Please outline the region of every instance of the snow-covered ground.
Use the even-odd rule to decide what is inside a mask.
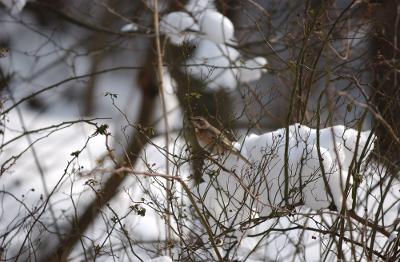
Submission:
[[[176,156],[170,163],[169,175],[181,177],[193,190],[195,196],[200,197],[211,214],[219,215],[218,223],[209,225],[219,232],[221,224],[235,229],[234,236],[239,239],[243,238],[234,257],[246,257],[257,244],[262,246],[250,258],[262,261],[267,258],[283,258],[295,251],[286,244],[300,235],[296,231],[283,235],[277,235],[273,242],[261,238],[247,236],[262,232],[274,225],[275,229],[289,227],[295,224],[319,228],[320,220],[334,220],[335,212],[327,212],[323,217],[318,211],[329,206],[331,201],[325,188],[320,172],[318,153],[315,149],[316,131],[303,126],[295,125],[289,127],[289,143],[290,189],[297,188],[289,202],[293,204],[303,196],[306,206],[298,208],[294,216],[268,221],[250,230],[240,229],[241,222],[271,214],[271,207],[283,206],[283,172],[285,136],[286,128],[261,135],[250,135],[237,145],[254,166],[249,165],[233,156],[228,156],[223,165],[229,170],[236,173],[241,182],[229,172],[221,171],[217,177],[205,176],[205,181],[195,188],[189,179],[190,167],[184,160],[188,157],[184,139],[171,134],[170,153]],[[96,188],[107,179],[107,172],[89,173],[93,168],[100,170],[99,161],[106,152],[104,136],[98,135],[88,139],[97,129],[85,123],[77,123],[69,127],[53,133],[49,130],[30,136],[31,141],[39,140],[19,158],[10,171],[2,175],[1,186],[3,191],[2,232],[8,232],[12,239],[8,257],[19,249],[26,236],[18,231],[21,223],[27,228],[33,227],[35,237],[44,237],[43,225],[49,230],[64,230],[72,217],[79,214],[95,195],[89,186]],[[132,239],[134,249],[140,257],[149,259],[157,254],[143,250],[153,248],[152,241],[166,241],[167,230],[165,219],[161,214],[166,210],[166,179],[132,174],[125,181],[119,192],[107,206],[85,234],[88,242],[84,244],[90,246],[93,240],[98,243],[110,242],[103,248],[116,251],[128,241],[121,230],[110,230],[113,226],[112,219],[117,213]],[[347,179],[333,165],[340,163],[344,171],[352,160],[358,132],[338,126],[321,130],[320,136],[321,154],[336,206],[341,204],[342,192],[340,184],[331,184],[335,176]],[[200,225],[193,218],[189,200],[179,183],[174,183],[175,204],[180,215],[187,214],[188,219],[172,220],[173,238],[179,243],[179,237],[191,238],[192,230]],[[165,157],[165,140],[163,136],[153,140],[142,152],[141,159],[135,167],[135,171],[166,174]],[[368,202],[363,201],[358,209],[368,208],[368,214],[372,214],[380,200],[373,192],[365,194],[370,185],[377,182],[376,171],[373,164],[364,174],[368,174],[359,188],[359,199],[369,197]],[[317,261],[320,254],[312,250],[321,248],[319,236],[315,237],[312,232],[302,231],[304,250],[310,260]],[[28,111],[23,111],[25,125],[34,130],[58,123],[59,119],[36,117]],[[398,215],[398,185],[396,183],[384,204],[389,208],[394,202],[397,208],[388,209],[386,224],[391,224]],[[2,162],[9,156],[22,152],[30,143],[21,139],[2,150]],[[9,141],[13,133],[20,129],[17,114],[11,112],[4,141]],[[360,135],[359,152],[372,149],[366,143],[370,133],[363,131]],[[77,258],[83,255],[82,245],[78,244],[71,256]],[[312,183],[305,183],[302,191],[297,177],[302,177],[304,181],[313,176]],[[129,253],[113,251],[120,254],[120,261],[131,259]],[[268,171],[260,172],[260,168],[266,160],[270,166]],[[40,165],[35,164],[32,147],[37,155]],[[244,196],[247,191],[257,192],[257,196]],[[146,210],[145,216],[137,215],[140,208]],[[83,151],[77,158],[70,154],[77,151]],[[210,163],[207,171],[219,169]],[[35,213],[40,222],[35,223],[31,213]],[[378,237],[381,246],[388,238]],[[103,255],[97,259],[106,261],[109,256]],[[275,156],[267,160],[268,151]],[[299,172],[301,157],[304,168]],[[55,238],[47,247],[58,243]],[[337,150],[338,157],[330,155]],[[248,206],[242,201],[250,201]],[[50,194],[50,201],[45,203]],[[103,168],[109,168],[106,163]],[[334,144],[332,134],[336,140]],[[308,206],[316,211],[311,211]],[[272,250],[271,243],[275,246]]]
[[[79,261],[94,255],[87,250],[100,248],[95,261],[151,261],[155,262],[183,260],[189,256],[205,261],[218,258],[200,217],[204,216],[215,237],[219,252],[232,258],[249,261],[280,261],[291,260],[320,261],[322,255],[333,261],[337,258],[332,233],[340,230],[338,225],[339,212],[327,209],[333,202],[339,211],[343,205],[349,210],[354,203],[356,213],[366,221],[373,221],[382,201],[381,212],[386,215],[379,222],[391,235],[377,233],[375,251],[386,249],[397,237],[396,220],[399,216],[400,186],[397,179],[393,180],[385,200],[381,201],[388,181],[385,167],[368,159],[375,137],[369,130],[359,131],[343,126],[328,127],[320,130],[297,124],[270,132],[245,136],[235,145],[250,164],[234,155],[227,155],[205,161],[204,181],[198,185],[193,185],[188,146],[181,132],[174,132],[183,128],[182,113],[176,95],[176,84],[167,71],[163,79],[170,139],[166,142],[164,135],[156,136],[140,153],[139,159],[113,199],[105,206],[70,255],[70,261]],[[73,36],[61,36],[45,30],[40,34],[31,30],[29,23],[36,24],[35,18],[21,14],[26,24],[7,22],[13,20],[4,14],[0,36],[11,40],[12,47],[9,57],[0,60],[0,66],[5,73],[16,75],[10,84],[14,102],[10,99],[4,102],[4,111],[12,107],[14,103],[35,92],[70,77],[79,77],[39,96],[48,107],[44,112],[33,111],[24,103],[9,111],[3,120],[0,155],[0,163],[4,171],[0,178],[0,244],[4,258],[12,259],[23,250],[22,260],[35,255],[30,253],[50,250],[59,244],[59,234],[67,232],[71,224],[95,198],[97,190],[107,181],[113,166],[107,155],[106,143],[118,152],[123,152],[128,133],[129,122],[134,124],[141,99],[140,91],[131,84],[136,81],[136,73],[119,71],[98,76],[95,97],[97,111],[92,119],[81,117],[81,106],[76,102],[86,81],[83,75],[89,72],[91,62],[84,56],[85,50],[73,49],[74,55],[59,51],[71,48],[78,39]],[[168,13],[161,19],[161,31],[174,46],[189,41],[197,44],[193,57],[187,60],[187,70],[192,77],[206,81],[211,91],[226,90],[234,92],[239,84],[258,81],[266,71],[267,58],[263,57],[244,58],[236,48],[235,29],[232,22],[216,10],[213,1],[189,1],[184,11]],[[349,224],[346,220],[345,236],[363,244],[371,229],[360,223]],[[356,181],[347,173],[354,160],[362,162],[357,178],[361,178],[355,199],[351,194],[351,190],[345,193],[346,186],[356,186]],[[347,241],[342,245],[346,258],[366,256],[362,245],[353,247]],[[133,64],[123,59],[126,54],[122,51],[116,57],[104,59],[104,68]],[[157,134],[165,132],[161,103],[152,117]],[[2,1],[16,17],[23,8],[25,1]],[[108,139],[98,131],[105,122],[112,136]],[[67,92],[60,92],[62,86],[74,90],[70,99],[63,99]],[[258,225],[243,223],[250,220],[255,221],[266,216],[272,216]],[[127,32],[136,30],[131,23],[120,29]],[[171,190],[172,197],[167,201],[167,187]],[[168,179],[162,175],[179,177],[180,180]],[[64,61],[51,67],[46,67],[57,60]],[[230,243],[236,242],[236,246],[228,252]],[[52,44],[47,47],[50,36],[54,36]],[[114,101],[107,93],[117,94]],[[195,210],[194,205],[200,206],[200,214]],[[297,206],[289,211],[287,204]],[[188,186],[190,192],[185,190],[182,183]],[[194,196],[195,204],[187,195]],[[285,176],[288,187],[285,193]],[[194,248],[200,243],[203,248]]]

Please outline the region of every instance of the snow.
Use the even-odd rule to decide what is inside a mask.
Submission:
[[[207,10],[216,10],[215,3],[214,5],[214,0],[189,0],[185,7],[187,11],[191,12],[194,16],[197,16]]]
[[[160,257],[159,257],[148,260],[148,262],[172,262],[173,260],[168,256],[162,256]]]
[[[111,218],[118,214],[128,234],[133,242],[150,244],[135,245],[134,250],[140,257],[146,261],[159,261],[157,259],[161,259],[160,261],[167,261],[168,257],[161,257],[154,258],[148,250],[153,250],[153,242],[168,240],[166,219],[164,215],[168,205],[166,199],[166,189],[167,184],[165,179],[160,177],[149,177],[144,174],[145,172],[152,173],[167,174],[165,155],[165,149],[166,145],[164,136],[160,136],[155,138],[144,147],[134,168],[133,169],[141,173],[131,174],[127,177],[115,196],[102,211],[102,215],[96,219],[89,230],[85,233],[87,245],[90,245],[91,239],[95,239],[101,243],[111,238],[114,247],[126,244],[127,240],[125,235],[119,233],[119,229],[108,233],[105,229],[112,226]],[[187,153],[184,149],[183,141],[172,133],[169,141],[170,155],[177,155],[169,159],[169,175],[180,176],[184,179],[189,175],[190,167],[188,163],[180,162],[187,157]],[[172,237],[170,240],[178,242],[180,237],[176,232],[187,234],[187,229],[179,232],[178,227],[186,223],[187,228],[191,225],[189,219],[183,219],[175,220],[176,216],[171,216]],[[184,208],[188,200],[185,198],[179,183],[174,182],[172,186],[172,191],[175,198],[174,206]],[[141,216],[132,211],[132,206],[136,205],[145,209],[145,215]],[[81,244],[77,244],[74,249],[72,256],[78,256],[83,252]],[[122,251],[118,261],[132,261],[132,254],[122,256]],[[108,261],[109,257],[105,256],[98,261]],[[190,212],[188,206],[186,212]],[[190,213],[186,214],[191,218]]]
[[[246,250],[251,250],[260,243],[262,239],[248,236],[262,232],[268,228],[267,222],[255,227],[246,229],[241,227],[241,222],[261,216],[271,215],[273,211],[283,211],[282,207],[285,206],[284,189],[285,180],[284,161],[286,138],[286,128],[276,130],[259,135],[253,134],[248,135],[241,143],[237,142],[234,146],[238,149],[242,149],[241,154],[250,161],[251,165],[234,155],[214,156],[216,161],[222,164],[227,171],[221,169],[212,162],[205,162],[204,182],[200,183],[194,192],[202,201],[212,219],[209,220],[211,228],[219,235],[223,228],[242,228],[225,235],[224,242],[227,246],[231,238],[240,239],[237,257],[246,257]],[[317,211],[330,207],[332,200],[340,209],[343,203],[344,190],[348,176],[348,164],[355,155],[356,146],[352,143],[359,133],[355,130],[341,126],[328,127],[320,130],[320,148],[316,144],[318,131],[303,125],[296,124],[289,126],[288,158],[289,180],[289,193],[288,204],[295,204],[302,200],[304,201],[304,206]],[[359,150],[367,149],[366,158],[372,148],[373,135],[371,135],[371,142],[366,144],[371,131],[360,132]],[[326,189],[321,167],[321,162],[324,169],[326,178],[328,182],[328,186],[333,196],[333,200]],[[250,257],[255,258],[265,258],[266,254],[261,250]],[[345,204],[347,208],[351,208],[352,200],[349,196]],[[292,223],[288,222],[282,224],[282,228],[288,227]],[[362,160],[359,153],[356,160]],[[336,134],[334,142],[331,134]],[[338,167],[340,162],[342,166],[342,170]],[[319,153],[323,157],[320,162]],[[348,183],[352,184],[351,176]],[[338,156],[332,152],[339,152]]]
[[[0,0],[0,2],[4,4],[10,11],[14,15],[19,13],[20,12],[21,12],[25,5],[27,1],[28,0]]]
[[[191,41],[196,38],[196,32],[200,32],[200,29],[194,18],[185,12],[179,11],[177,12],[172,12],[162,17],[160,24],[160,32],[167,35],[172,44],[176,45],[180,45],[184,42]]]
[[[345,188],[348,177],[348,171],[353,161],[360,162],[361,156],[365,159],[369,155],[373,148],[373,143],[376,138],[371,132],[370,130],[359,132],[357,130],[340,125],[337,126],[321,129],[319,134],[320,146],[328,151],[333,161],[330,173],[331,172],[341,175],[333,175],[330,184],[330,188],[334,196],[334,200],[337,207],[341,207],[342,201],[341,192]],[[308,142],[315,144],[317,143],[317,133],[315,129],[303,134],[303,138],[312,139]],[[350,197],[348,197],[346,206],[351,208],[352,202]],[[298,124],[297,124],[298,130],[303,130],[307,128]],[[350,185],[354,184],[350,175],[349,181]],[[359,142],[356,141],[359,136]]]
[[[42,225],[46,225],[47,229],[52,231],[63,230],[63,226],[74,213],[80,214],[83,208],[93,199],[94,195],[85,184],[87,177],[80,175],[86,170],[90,170],[95,167],[94,159],[99,159],[105,151],[105,141],[104,136],[99,135],[87,140],[96,131],[95,127],[82,123],[77,123],[66,128],[60,129],[56,132],[52,129],[29,135],[32,141],[36,141],[33,147],[41,165],[35,164],[32,150],[28,148],[30,144],[25,137],[9,144],[1,150],[0,163],[5,163],[11,156],[15,156],[28,149],[6,173],[2,174],[0,182],[0,189],[6,190],[7,194],[1,193],[3,207],[0,211],[1,222],[0,227],[0,233],[9,232],[8,236],[12,238],[12,245],[7,250],[7,256],[11,256],[17,253],[26,235],[18,233],[19,223],[28,228],[33,227],[33,237],[41,238],[44,233]],[[60,118],[42,117],[22,109],[23,118],[26,126],[31,130],[46,127],[60,123]],[[9,120],[6,124],[4,142],[9,141],[23,132],[17,111],[10,111]],[[82,149],[77,159],[73,160],[71,153]],[[57,238],[49,242],[49,247],[57,243]],[[75,211],[72,205],[71,201],[80,208]],[[32,212],[37,212],[38,216],[28,216]],[[49,196],[51,202],[45,204]],[[104,175],[99,181],[108,177]],[[39,220],[34,227],[35,219]],[[15,226],[15,230],[9,230]],[[68,161],[72,162],[68,166]]]
[[[333,241],[331,237],[315,234],[319,238],[312,240],[313,231],[294,230],[280,234],[269,233],[260,237],[248,237],[271,228],[286,229],[296,224],[319,229],[323,225],[332,225],[338,216],[337,212],[318,213],[333,201],[338,206],[342,205],[346,181],[353,185],[352,177],[348,178],[348,170],[353,160],[362,161],[370,154],[375,136],[369,131],[362,132],[342,126],[324,128],[319,131],[320,147],[317,146],[317,130],[303,125],[296,124],[289,127],[289,204],[304,199],[305,205],[296,209],[297,215],[268,220],[255,228],[241,228],[241,222],[268,214],[284,205],[282,188],[284,179],[283,166],[286,128],[259,135],[251,134],[235,146],[254,164],[250,166],[236,156],[230,155],[218,160],[230,171],[223,171],[210,161],[206,161],[205,181],[196,188],[188,178],[192,169],[187,161],[187,147],[183,138],[171,132],[169,139],[169,175],[180,176],[186,181],[197,199],[203,203],[213,217],[209,222],[216,235],[231,227],[236,230],[225,237],[220,252],[224,253],[231,237],[239,242],[236,250],[230,254],[232,258],[245,259],[256,246],[261,246],[246,261],[282,260],[300,251],[307,261],[319,261],[321,246]],[[65,169],[69,160],[73,159],[72,152],[80,150],[95,131],[95,127],[82,123],[52,133],[45,131],[30,136],[32,140],[41,139],[34,145],[44,176],[40,175],[29,148],[8,172],[2,175],[0,181],[2,204],[0,211],[0,234],[11,231],[3,239],[2,246],[6,247],[7,257],[16,254],[34,220],[39,219],[30,236],[33,250],[52,249],[60,240],[44,228],[55,231],[57,225],[64,233],[75,216],[79,216],[96,195],[86,182],[95,181],[94,190],[109,178],[107,172],[90,173],[91,169],[112,168],[109,163],[100,164],[106,151],[104,135],[91,138],[85,150]],[[71,262],[80,260],[87,248],[99,243],[105,243],[105,253],[95,261],[110,261],[109,251],[118,253],[118,261],[131,261],[135,259],[132,253],[125,250],[128,243],[128,235],[135,244],[133,248],[145,261],[172,261],[176,257],[160,256],[165,250],[153,243],[167,240],[164,212],[166,207],[165,179],[147,177],[142,174],[130,174],[116,195],[101,212],[70,256]],[[239,82],[257,81],[265,71],[266,58],[259,57],[243,61],[238,50],[223,43],[233,38],[234,29],[230,20],[215,11],[214,0],[190,0],[186,7],[189,14],[183,11],[171,18],[173,22],[161,25],[174,44],[190,41],[198,46],[193,58],[188,62],[195,77],[209,82],[209,88],[233,90]],[[19,36],[11,42],[13,55],[1,61],[4,71],[16,72],[19,77],[12,83],[17,100],[34,91],[71,76],[85,73],[89,68],[88,59],[73,48],[78,57],[67,57],[64,64],[48,69],[44,77],[39,76],[32,81],[30,77],[63,54],[48,55],[48,35],[28,34],[24,26],[5,23],[1,34]],[[98,91],[95,95],[99,115],[114,118],[109,128],[115,139],[113,145],[119,145],[118,131],[128,125],[117,117],[124,119],[104,94],[110,92],[119,94],[115,102],[132,122],[137,117],[136,105],[140,103],[140,93],[132,87],[132,70],[126,74],[112,73],[98,78]],[[356,211],[364,217],[373,220],[383,197],[381,191],[387,184],[380,175],[386,172],[382,165],[375,164],[363,167],[364,178],[357,192]],[[43,97],[48,104],[57,103],[56,110],[37,115],[24,107],[20,107],[26,125],[31,129],[48,126],[76,118],[78,110],[75,103],[60,102],[62,94],[54,92]],[[172,220],[172,240],[191,239],[190,230],[202,233],[203,227],[194,219],[185,194],[177,182],[173,186],[177,214],[187,215],[188,219]],[[385,215],[382,222],[392,234],[387,238],[377,234],[376,249],[382,249],[398,237],[394,223],[399,216],[400,185],[396,179],[382,205]],[[144,148],[134,169],[138,171],[167,173],[164,135],[154,139]],[[167,72],[163,79],[170,129],[182,129],[182,115],[175,93],[173,80]],[[4,141],[8,141],[23,132],[17,113],[14,109],[7,116]],[[0,156],[0,163],[28,148],[29,144],[25,137],[4,148]],[[160,101],[153,117],[157,133],[165,132]],[[58,48],[70,50],[75,39],[53,38]],[[11,0],[1,0],[14,14],[22,10],[25,1],[16,1],[14,7]],[[328,194],[323,180],[319,153],[334,199]],[[134,213],[130,207],[136,204],[147,210],[144,217]],[[125,53],[115,55],[106,65],[113,65],[126,57]],[[113,222],[114,217],[117,213],[128,233]],[[43,204],[49,191],[55,189],[47,208]],[[182,252],[180,244],[176,244],[172,253]],[[121,30],[133,30],[135,25],[127,24]],[[209,238],[202,234],[202,241],[209,247]],[[38,239],[45,240],[45,246],[36,246]],[[206,13],[212,14],[210,21],[203,21]],[[345,204],[348,209],[353,201],[348,197]],[[30,215],[44,210],[40,217]],[[193,63],[207,63],[197,68]],[[365,236],[352,232],[359,239]],[[37,52],[37,46],[46,47]],[[343,244],[346,252],[350,245]],[[26,24],[35,25],[33,20]],[[215,32],[211,21],[215,22]],[[291,245],[301,241],[301,245]]]
[[[241,63],[241,66],[239,62],[240,70],[239,68],[240,77],[240,81],[245,83],[246,82],[250,82],[255,81],[260,79],[262,75],[262,73],[266,73],[268,71],[263,67],[268,63],[267,60],[263,57],[255,57],[255,58],[244,61],[242,65]]]
[[[353,129],[342,126],[336,126],[323,129],[318,134],[316,129],[312,129],[303,125],[295,124],[288,127],[290,140],[286,141],[286,128],[281,129],[260,135],[250,134],[243,142],[243,154],[254,166],[253,177],[258,185],[262,184],[265,191],[261,190],[257,209],[264,215],[268,215],[272,212],[272,208],[284,204],[285,197],[283,188],[285,187],[285,147],[288,146],[288,171],[289,203],[294,204],[303,198],[306,206],[316,210],[328,207],[332,200],[338,208],[342,207],[347,181],[352,185],[352,178],[348,176],[348,170],[354,157],[359,161],[361,156],[361,152],[365,149],[364,159],[373,148],[372,143],[376,137],[371,135],[370,143],[366,144],[371,131],[358,132]],[[333,199],[330,196],[325,188],[324,176],[326,177]],[[347,196],[346,207],[351,209],[352,199]],[[317,135],[320,136],[320,148],[317,147]],[[357,148],[355,143],[359,134],[360,138]],[[257,173],[260,168],[264,170],[261,174]],[[322,159],[320,164],[319,153],[321,154]]]
[[[191,58],[186,62],[189,67],[187,70],[189,74],[198,79],[206,82],[211,90],[217,90],[221,88],[228,90],[232,90],[236,88],[237,82],[238,69],[233,67],[232,66],[239,57],[239,53],[236,49],[207,40],[200,41],[192,58]]]
[[[123,32],[133,32],[137,31],[139,27],[138,26],[137,24],[133,23],[128,23],[121,27],[120,31]]]
[[[85,233],[88,240],[83,240],[86,245],[90,245],[90,239],[95,239],[100,243],[108,238],[116,246],[126,243],[126,238],[117,231],[110,234],[103,229],[113,225],[107,224],[114,215],[112,210],[124,218],[123,222],[133,241],[164,241],[166,237],[165,219],[159,215],[165,207],[165,179],[150,178],[140,175],[130,175],[116,196],[102,212],[102,216],[97,219],[89,231]],[[264,195],[260,195],[260,201],[255,206],[264,215],[271,213],[269,205],[278,206],[282,204],[282,192],[273,187],[282,183],[282,167],[284,147],[285,128],[259,135],[251,134],[242,141],[242,145],[237,142],[236,147],[244,146],[242,153],[256,166],[248,171],[248,165],[234,156],[228,156],[222,163],[236,172],[237,176],[242,176],[244,183],[252,182],[258,185],[262,183],[272,185],[268,192],[258,187]],[[205,175],[205,181],[197,187],[192,188],[194,194],[200,199],[204,199],[204,203],[211,215],[218,218],[218,221],[210,220],[210,225],[217,233],[228,227],[238,228],[241,222],[258,216],[251,205],[243,205],[243,186],[228,172],[221,172],[216,176]],[[305,184],[302,196],[299,192],[289,199],[293,202],[304,196],[306,206],[318,210],[328,206],[331,200],[324,189],[324,184],[317,172],[320,166],[316,144],[316,130],[305,126],[296,124],[289,127],[290,165],[291,174],[301,175]],[[333,168],[335,161],[340,161],[344,167],[354,155],[358,131],[340,126],[320,129],[320,151],[324,159],[323,163],[331,182],[339,172]],[[148,144],[141,154],[141,159],[134,169],[140,171],[165,173],[165,140],[162,135]],[[269,226],[265,223],[255,228],[234,231],[223,241],[229,241],[229,236],[241,240],[234,256],[239,259],[245,257],[263,239],[246,236],[263,231]],[[186,178],[190,173],[190,166],[186,162],[183,166],[178,162],[187,158],[184,141],[172,134],[169,140],[171,153],[179,157],[170,158],[170,174]],[[34,185],[41,182],[23,179],[27,167],[22,166],[19,172],[3,176],[3,183],[10,185],[16,184],[9,179],[20,179],[24,185],[26,196],[23,200],[29,206],[35,206],[42,191]],[[92,196],[84,184],[85,179],[81,180],[77,179],[73,190],[77,195],[76,203],[87,203]],[[62,215],[68,217],[68,191],[61,189],[59,197],[55,196],[53,207],[58,210],[64,209]],[[52,160],[40,153],[42,159],[50,161],[44,166],[55,168],[54,162],[64,154],[68,155],[80,146],[70,143],[70,147],[60,147]],[[250,257],[251,261],[262,261],[267,257],[276,257],[275,250],[265,254],[262,242],[260,249]],[[132,214],[124,216],[136,202],[147,210],[145,217]],[[133,249],[147,262],[152,258],[168,261],[168,257],[155,257],[143,252],[143,246]],[[371,150],[366,143],[370,131],[360,132],[360,150],[364,148]],[[257,173],[261,163],[267,161],[269,155],[276,155],[269,160],[268,172]],[[34,122],[38,125],[49,125],[52,121],[39,122],[25,113],[28,125]],[[180,201],[186,202],[185,196],[178,184],[174,185],[176,196],[181,196]],[[79,165],[84,165],[86,170],[91,170],[83,155],[79,157]],[[301,174],[296,168],[302,156],[306,156]],[[81,246],[79,243],[74,249],[73,257],[82,253]],[[267,193],[273,195],[272,190],[276,190],[277,197],[268,203]],[[291,176],[290,186],[297,186],[299,182],[295,176]],[[306,256],[315,262],[318,258],[317,252]],[[120,256],[119,261],[131,261],[130,255]],[[18,217],[19,210],[14,211],[18,213],[8,212],[7,217]],[[335,152],[335,144],[341,154],[338,158],[330,152]],[[55,141],[48,145],[48,150],[54,150]],[[47,213],[42,222],[51,220],[50,214]],[[284,228],[292,224],[288,221],[286,225],[283,221],[280,227]],[[9,201],[7,209],[12,211],[13,202]],[[105,149],[97,148],[94,152],[101,154]],[[108,256],[102,256],[98,261],[107,261]],[[71,135],[76,136],[77,130],[71,129]],[[210,165],[208,171],[215,170],[217,167]],[[339,198],[343,192],[337,191],[335,196]],[[30,186],[35,187],[36,192],[30,192]],[[172,219],[172,225],[176,230],[177,224]],[[185,223],[190,229],[190,218]],[[314,242],[305,241],[304,245],[310,245]],[[65,167],[65,163],[59,163],[59,168]],[[298,235],[294,232],[289,235],[294,238]],[[174,234],[172,238],[178,240],[179,236]],[[100,139],[97,143],[101,145],[105,142]],[[10,224],[3,217],[4,225]],[[250,204],[250,197],[244,201]],[[357,153],[357,160],[362,156]],[[290,249],[283,249],[285,254]],[[68,188],[69,184],[65,182],[65,187]],[[334,133],[336,141],[332,141]],[[254,177],[260,180],[254,182]],[[309,178],[312,183],[306,183]],[[51,187],[52,181],[47,181]],[[19,193],[21,188],[15,188]],[[55,238],[52,243],[58,243]],[[20,151],[21,147],[14,150]],[[40,146],[40,150],[46,149]],[[329,185],[332,190],[332,182]],[[203,241],[207,241],[206,235]]]
[[[389,237],[388,240],[388,242],[392,242],[393,241],[396,239],[397,239],[398,235],[398,232],[392,232]]]
[[[200,28],[201,32],[205,34],[204,38],[219,44],[227,43],[231,43],[234,39],[234,26],[232,22],[228,18],[222,14],[216,11],[212,10],[206,10],[200,15],[199,20]]]
[[[162,17],[160,24],[160,32],[168,36],[172,44],[176,45],[180,45],[184,42],[190,42],[200,36],[204,38],[219,44],[226,43],[231,43],[234,38],[234,27],[232,22],[227,17],[216,11],[206,9],[197,16],[193,16],[186,12],[180,11],[168,13]]]
[[[196,50],[192,57],[185,62],[193,65],[188,71],[193,77],[206,82],[208,88],[215,91],[220,89],[224,89],[228,91],[235,89],[240,81],[245,82],[255,81],[261,78],[262,73],[267,72],[263,68],[267,63],[266,59],[262,57],[256,57],[243,62],[239,62],[240,55],[238,50],[225,44],[235,45],[234,29],[234,25],[227,17],[215,10],[212,5],[210,6],[211,1],[191,1],[186,5],[186,9],[189,13],[180,11],[176,12],[172,12],[163,16],[160,23],[160,32],[166,35],[173,45],[181,45],[186,41],[196,46]]]

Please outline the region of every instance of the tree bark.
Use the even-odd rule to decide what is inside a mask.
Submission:
[[[123,174],[114,173],[106,182],[102,188],[101,192],[98,193],[96,199],[88,205],[82,214],[73,224],[69,232],[65,236],[64,240],[60,243],[56,249],[56,251],[44,256],[44,261],[67,261],[69,255],[72,249],[80,239],[88,228],[93,222],[103,206],[113,198],[117,192],[118,187],[122,184],[124,180],[127,176]],[[139,74],[139,85],[142,90],[143,97],[141,103],[139,118],[137,124],[143,127],[148,127],[151,123],[151,116],[153,112],[156,99],[158,95],[158,84],[156,78],[152,77],[156,74],[154,63],[146,63],[146,65]],[[135,163],[140,152],[147,142],[147,138],[140,131],[135,130],[127,149],[128,155],[124,160],[124,163],[120,163],[121,166],[128,164],[133,166]],[[148,58],[144,61],[155,61],[156,57],[151,46],[150,48]]]
[[[400,74],[398,71],[398,60],[400,56],[398,45],[400,30],[399,24],[400,20],[400,1],[396,0],[386,0],[377,5],[373,13],[376,16],[372,18],[375,23],[375,32],[373,45],[374,73],[375,80],[374,89],[374,103],[385,121],[389,124],[397,137],[400,133],[400,92],[399,88]],[[400,146],[393,140],[387,127],[377,123],[376,132],[378,139],[378,150],[388,162],[397,166],[399,162],[400,150]]]

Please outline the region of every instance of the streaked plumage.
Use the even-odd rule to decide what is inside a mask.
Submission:
[[[194,127],[197,140],[200,146],[209,152],[215,154],[220,155],[225,154],[232,153],[237,156],[243,160],[247,163],[249,162],[233,145],[231,141],[218,129],[210,124],[205,118],[198,116],[192,117],[190,119]]]
[[[0,47],[0,58],[6,57],[8,54],[8,49],[4,47]]]

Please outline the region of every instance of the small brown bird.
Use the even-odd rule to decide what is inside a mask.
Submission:
[[[199,145],[209,152],[219,155],[228,154],[232,153],[240,158],[247,163],[250,164],[249,160],[242,155],[239,150],[235,148],[230,140],[218,129],[210,124],[205,118],[198,116],[194,117],[189,118],[194,126],[195,130],[196,137]]]
[[[4,47],[0,47],[0,58],[3,58],[7,56],[9,51],[8,50],[8,49]]]

